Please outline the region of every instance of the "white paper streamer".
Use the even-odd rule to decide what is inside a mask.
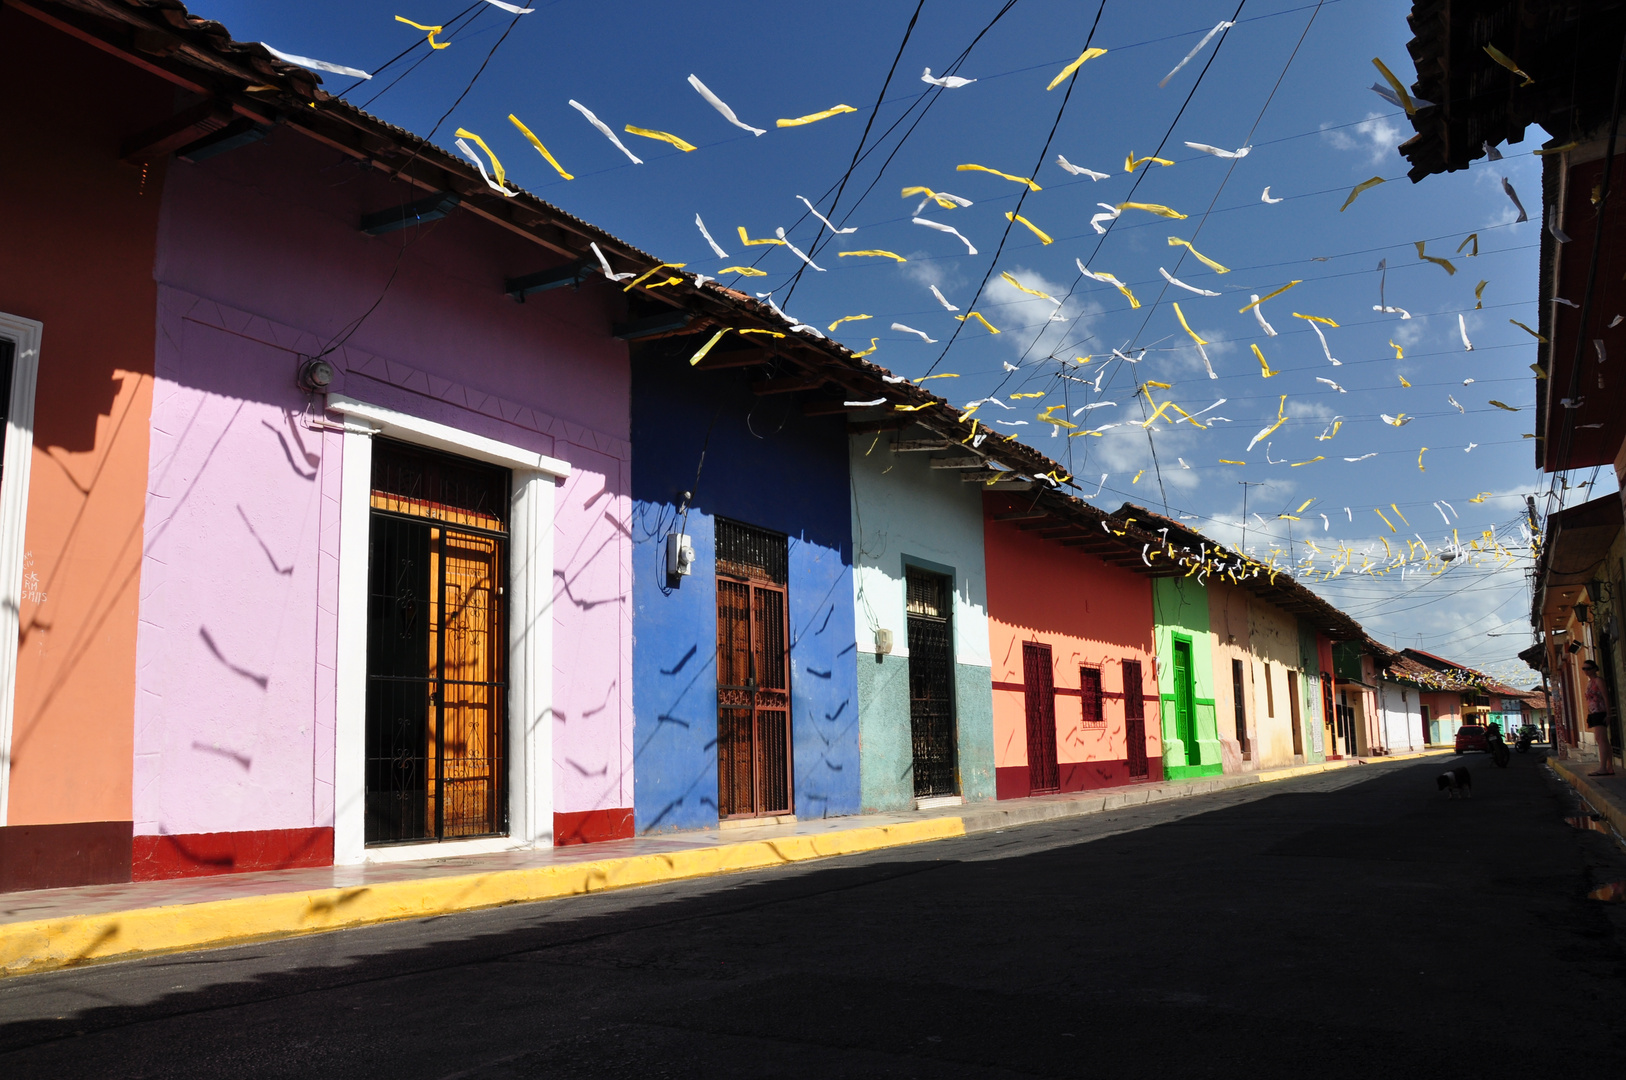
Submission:
[[[1373,305],[1373,310],[1382,313],[1399,314],[1403,320],[1408,320],[1412,318],[1411,313],[1405,309],[1392,306]]]
[[[941,303],[944,308],[951,312],[961,310],[947,300],[936,285],[928,285],[929,289],[937,300]]]
[[[1456,408],[1459,413],[1465,415],[1465,408],[1458,402],[1457,402],[1453,395],[1448,394],[1447,398],[1449,404]]]
[[[930,344],[938,341],[930,337],[925,332],[905,325],[900,323],[895,322],[891,325],[891,329],[902,332],[913,334],[919,336],[924,342]]]
[[[1103,407],[1108,407],[1115,406],[1117,402],[1098,402],[1082,406],[1072,411],[1071,416],[1075,418],[1081,413]]]
[[[796,198],[804,203],[810,212],[828,228],[833,233],[837,235],[844,235],[856,232],[856,227],[840,228],[835,227],[828,219],[818,212],[811,202],[797,194]]]
[[[611,129],[606,125],[589,109],[572,98],[567,103],[577,110],[615,146],[625,154],[635,164],[640,165],[644,162],[625,146]]]
[[[1376,452],[1372,452],[1358,457],[1346,457],[1343,459],[1347,462],[1357,462],[1378,456]]]
[[[1488,141],[1482,141],[1482,148],[1488,160],[1493,161],[1502,160],[1503,156],[1498,149],[1490,144]]]
[[[1199,42],[1159,83],[1159,88],[1164,88],[1170,80],[1200,52],[1216,34],[1234,25],[1232,21],[1222,21],[1206,34]]]
[[[1463,385],[1465,386],[1473,384],[1476,380],[1472,378],[1467,378],[1463,380],[1462,386]]]
[[[935,222],[919,217],[913,217],[912,223],[952,235],[959,239],[967,246],[969,256],[979,254],[974,245],[962,234],[952,227]]]
[[[1264,203],[1273,205],[1284,201],[1283,198],[1272,198],[1270,195],[1270,186],[1266,186],[1263,190],[1261,200]]]
[[[785,243],[789,250],[810,267],[817,271],[824,272],[823,268],[814,263],[808,256],[788,241],[785,230],[781,227],[775,229],[777,237]]]
[[[1473,351],[1474,347],[1467,334],[1464,315],[1460,313],[1458,314],[1459,332],[1466,351]]]
[[[629,272],[618,274],[613,271],[603,253],[595,242],[590,242],[590,247],[599,261],[606,278],[613,281],[619,281],[628,280],[638,275]]]
[[[1477,443],[1470,442],[1464,449],[1465,453],[1471,452],[1473,448],[1477,447]]]
[[[1089,176],[1094,182],[1109,178],[1110,174],[1098,172],[1072,164],[1063,156],[1058,153],[1057,164],[1071,174]]]
[[[933,77],[930,68],[926,67],[921,78],[923,82],[945,88],[959,88],[974,83],[977,79],[968,79],[956,76]]]
[[[1093,499],[1099,495],[1104,487],[1104,484],[1109,474],[1102,474],[1098,488],[1096,492],[1084,497]],[[1105,526],[1105,522],[1103,522],[1103,526]]]
[[[689,84],[731,124],[756,136],[760,136],[765,133],[765,129],[756,128],[741,121],[730,107],[719,98],[702,83],[696,75],[691,74],[688,78]]]
[[[1617,314],[1608,325],[1608,328],[1614,328],[1620,325],[1624,321],[1626,321],[1626,316],[1619,315]]]
[[[1578,304],[1565,298],[1559,297],[1552,297],[1551,302],[1563,305],[1573,309],[1580,309]]]
[[[484,163],[464,139],[458,138],[455,143],[459,150],[475,164],[486,184],[494,191],[506,197],[513,197],[518,193],[498,184],[487,172]]]
[[[695,222],[701,234],[719,259],[729,259],[728,253],[722,249],[709,232],[703,222],[701,216],[697,213],[695,217]]]
[[[1007,361],[1003,363],[1004,371],[1013,372],[1019,370],[1018,365],[1013,365]]]
[[[517,15],[529,14],[534,12],[535,8],[522,7],[509,3],[503,2],[503,0],[484,0],[486,2],[501,9]]]
[[[1266,320],[1263,315],[1259,295],[1251,294],[1250,299],[1253,303],[1253,313],[1260,326],[1267,336],[1273,337],[1278,335],[1276,330]]]
[[[1571,239],[1566,232],[1558,227],[1558,209],[1556,204],[1549,207],[1547,219],[1547,229],[1556,241],[1561,244],[1570,243]]]
[[[1245,146],[1233,151],[1226,150],[1206,144],[1186,141],[1184,145],[1195,150],[1223,159],[1240,159],[1247,156],[1251,150],[1251,146]]]
[[[939,199],[945,199],[963,208],[973,205],[973,201],[947,192],[934,192],[925,196],[915,209],[914,214],[919,215],[929,203],[935,203]]]
[[[1323,513],[1319,515],[1322,519],[1324,524],[1324,532],[1330,531],[1330,523],[1326,514]]]
[[[1127,363],[1135,364],[1139,362],[1140,357],[1131,357],[1119,349],[1115,348],[1111,350],[1111,355]],[[1091,277],[1098,281],[1103,279],[1087,272],[1086,275]],[[1111,275],[1105,275],[1105,277],[1111,277]]]
[[[309,69],[363,79],[372,79],[372,75],[360,69],[331,63],[297,55],[285,53],[263,42],[259,42],[267,51],[277,58],[291,64]]]
[[[1316,377],[1316,381],[1327,385],[1333,388],[1337,393],[1347,393],[1347,390],[1333,380],[1322,377]]]
[[[1518,211],[1516,222],[1525,222],[1529,219],[1527,213],[1508,178],[1502,176],[1501,183],[1503,191],[1513,203]]]
[[[1107,231],[1099,222],[1115,220],[1120,216],[1121,211],[1113,205],[1102,203],[1097,203],[1107,212],[1094,215],[1090,220],[1090,224],[1098,234],[1105,235]]]
[[[1380,418],[1385,423],[1397,427],[1402,427],[1411,422],[1415,417],[1403,415],[1396,417],[1392,417],[1385,413],[1380,413]]]
[[[1005,426],[1026,426],[1029,422],[1024,420],[1018,421],[1013,421],[997,420],[993,422]]]
[[[865,401],[843,401],[844,407],[868,407],[877,406],[886,403],[888,399],[883,397]]]
[[[1306,320],[1319,339],[1327,359],[1334,366],[1341,366],[1341,361],[1333,357],[1324,334],[1320,329],[1318,324],[1313,321]]]
[[[1188,470],[1192,469],[1190,465],[1184,462],[1183,458],[1177,456],[1176,459],[1182,469]]]
[[[1169,274],[1161,265],[1158,271],[1168,283],[1200,296],[1211,297],[1218,297],[1220,293],[1197,288],[1183,282]]]
[[[1607,361],[1607,355],[1604,341],[1601,339],[1594,339],[1593,342],[1597,355],[1598,361],[1601,365]]]

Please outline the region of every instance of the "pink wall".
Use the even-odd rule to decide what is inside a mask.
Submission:
[[[500,291],[503,279],[560,261],[533,243],[460,211],[431,226],[371,239],[356,229],[360,214],[417,196],[284,128],[263,142],[198,165],[176,163],[165,191],[158,252],[159,328],[137,666],[135,815],[137,835],[322,827],[332,824],[335,614],[341,437],[310,429],[309,399],[292,385],[298,354],[318,352],[383,298],[335,354],[338,392],[563,459],[574,469],[556,493],[554,803],[560,813],[631,806],[629,573],[628,356],[608,331],[622,298],[601,280],[513,302]]]

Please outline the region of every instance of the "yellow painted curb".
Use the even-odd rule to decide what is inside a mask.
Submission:
[[[712,847],[495,872],[250,897],[0,925],[0,976],[33,973],[116,958],[290,936],[407,918],[419,918],[455,912],[768,867],[966,835],[961,817],[943,817],[897,824],[742,842]]]
[[[1626,811],[1614,803],[1601,789],[1589,782],[1583,773],[1571,768],[1568,762],[1550,758],[1546,762],[1622,835],[1626,837]]]

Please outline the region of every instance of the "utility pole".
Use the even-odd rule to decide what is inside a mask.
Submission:
[[[1246,554],[1246,536],[1248,521],[1247,503],[1248,499],[1248,488],[1252,486],[1263,486],[1263,482],[1256,482],[1240,481],[1239,484],[1244,487],[1244,498],[1242,514],[1242,534],[1241,547],[1244,554]]]

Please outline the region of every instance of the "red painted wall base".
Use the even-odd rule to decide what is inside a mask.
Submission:
[[[131,878],[131,821],[115,821],[12,826],[0,827],[0,892],[128,882]]]
[[[632,838],[634,834],[634,812],[632,807],[567,813],[555,813],[554,818],[554,846],[565,846]]]
[[[131,880],[142,881],[304,867],[329,866],[333,861],[333,831],[330,827],[221,833],[137,836],[133,838]]]
[[[1163,778],[1163,765],[1160,759],[1153,758],[1148,761],[1149,775],[1145,777],[1131,778],[1127,759],[1108,760],[1077,763],[1061,763],[1058,770],[1062,794],[1121,786],[1133,783],[1160,782]],[[996,768],[996,798],[1002,800],[1031,797],[1028,765]]]

